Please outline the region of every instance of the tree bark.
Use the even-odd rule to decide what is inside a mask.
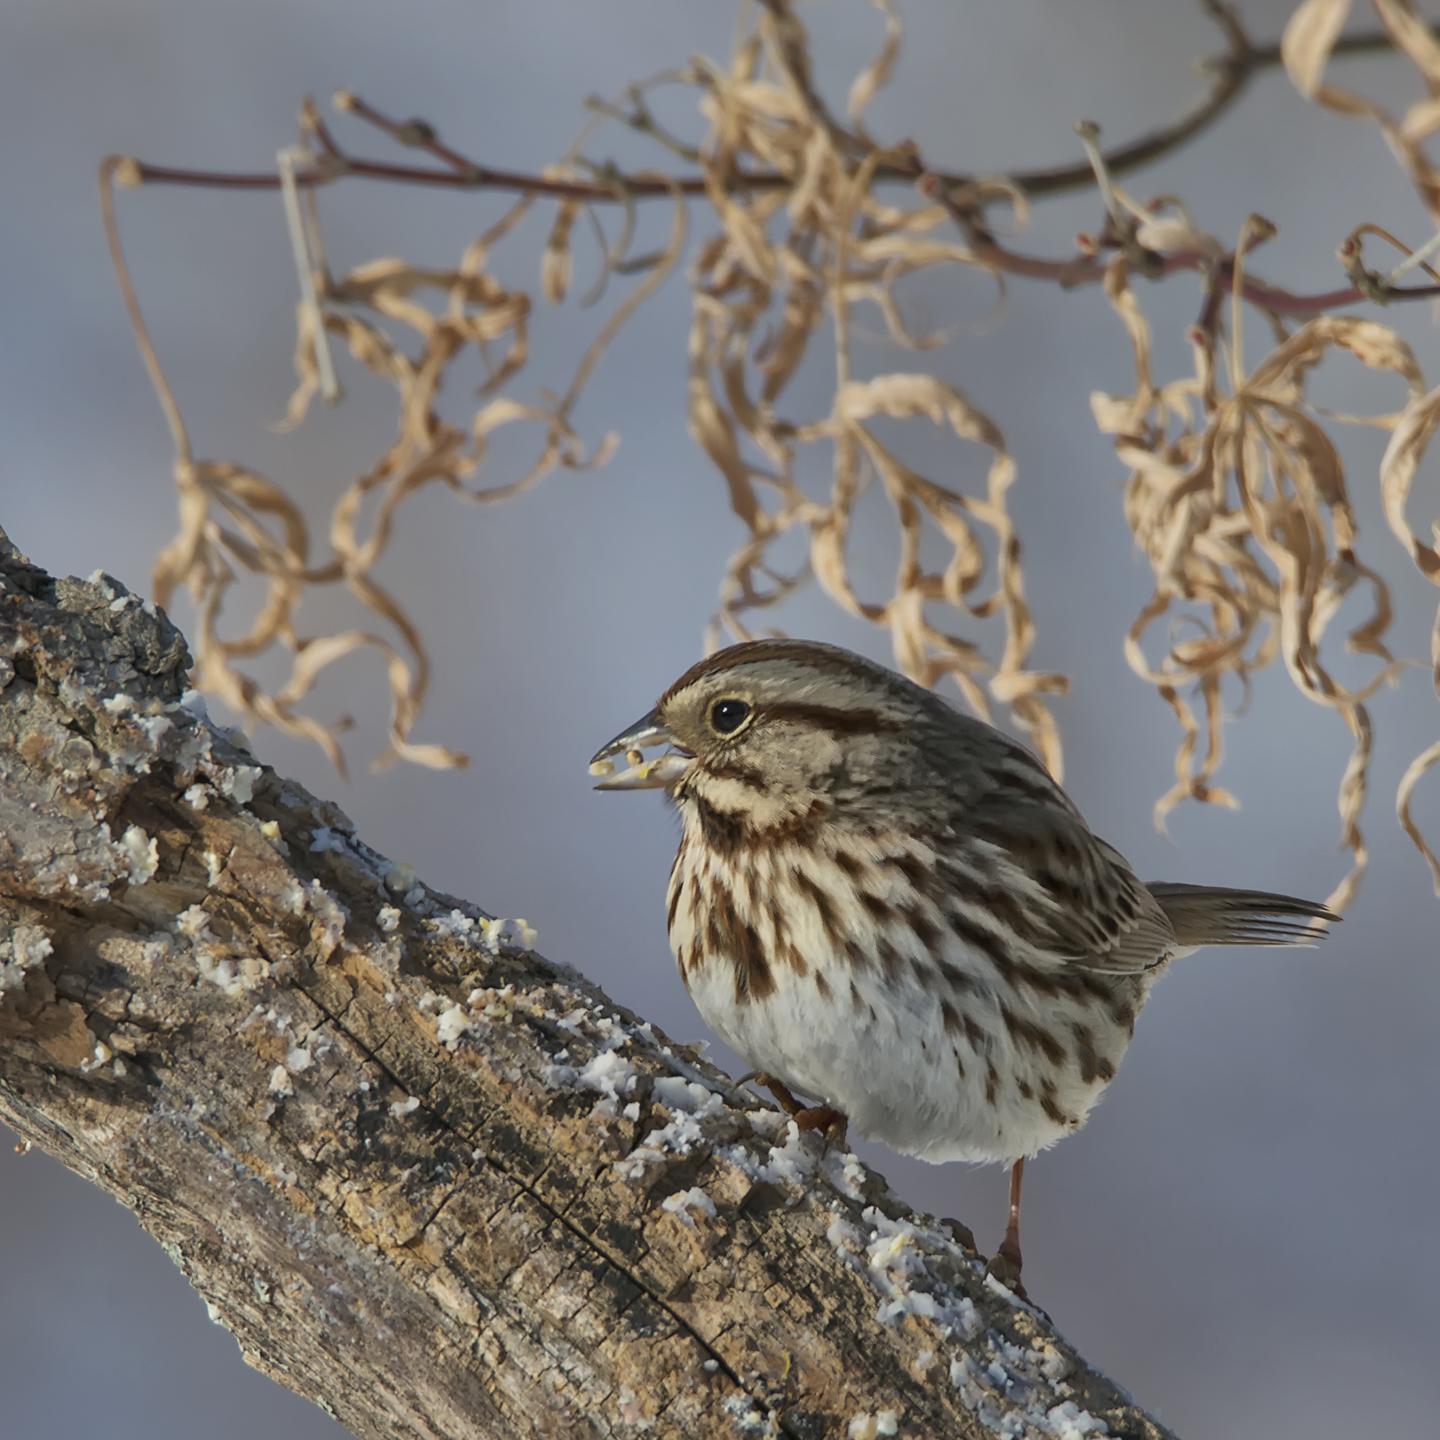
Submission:
[[[234,1334],[248,1363],[321,1405],[358,1437],[785,1437],[1162,1436],[1168,1433],[1079,1357],[1044,1317],[989,1280],[958,1226],[914,1213],[854,1157],[834,1153],[567,968],[530,951],[523,928],[432,890],[364,845],[340,810],[256,762],[240,736],[214,727],[186,686],[187,648],[170,621],[106,576],[56,581],[21,557],[0,532],[0,1119],[131,1208]]]

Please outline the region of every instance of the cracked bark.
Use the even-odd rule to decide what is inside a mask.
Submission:
[[[1157,1440],[1168,1433],[1078,1355],[1047,1321],[996,1286],[950,1224],[913,1213],[853,1157],[834,1155],[573,972],[524,948],[514,929],[424,885],[359,842],[341,811],[255,762],[239,736],[213,728],[184,687],[188,653],[171,623],[107,577],[55,581],[19,555],[0,531],[0,1119],[132,1209],[235,1335],[247,1362],[325,1408],[358,1437],[614,1437],[1108,1435]]]

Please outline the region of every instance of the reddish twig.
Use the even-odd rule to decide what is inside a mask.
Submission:
[[[490,189],[599,203],[705,194],[706,182],[703,176],[636,176],[619,188],[612,183],[553,178],[479,164],[440,142],[433,128],[423,121],[395,122],[347,91],[343,107],[403,144],[419,147],[444,162],[444,169],[353,158],[342,153],[322,124],[312,130],[324,153],[313,167],[296,170],[295,183],[305,189],[349,178],[464,189]],[[1255,74],[1280,63],[1279,44],[1238,48],[1233,35],[1231,50],[1204,63],[1213,77],[1211,90],[1195,109],[1178,120],[1107,153],[1105,160],[1111,173],[1124,174],[1157,159],[1197,136],[1231,107]],[[129,156],[112,156],[106,161],[120,184],[161,184],[247,190],[279,188],[276,172],[232,172],[153,165]],[[1092,167],[1084,163],[1012,173],[1010,180],[1032,197],[1053,195],[1093,184]],[[791,177],[770,171],[739,171],[726,178],[731,190],[761,190],[791,184]],[[1343,37],[1331,51],[1335,58],[1392,49],[1385,33]],[[876,178],[889,182],[914,181],[921,173],[919,165],[899,158],[877,167]],[[960,188],[973,177],[947,173],[944,184]]]
[[[940,176],[926,175],[920,180],[921,191],[943,202],[964,232],[977,260],[1007,274],[1051,282],[1067,289],[1101,283],[1105,273],[1105,262],[1089,253],[1065,260],[1024,255],[1002,245],[984,224],[979,213],[950,197]],[[1437,297],[1440,285],[1375,289],[1353,285],[1313,294],[1298,294],[1246,274],[1241,277],[1240,293],[1247,302],[1277,315],[1300,316],[1317,314],[1367,301],[1387,302]],[[1183,270],[1212,273],[1211,284],[1227,290],[1234,278],[1235,255],[1219,259],[1197,250],[1157,254],[1145,251],[1143,266],[1136,266],[1151,279],[1160,279]],[[1092,242],[1096,250],[1120,248],[1123,239],[1107,231]]]

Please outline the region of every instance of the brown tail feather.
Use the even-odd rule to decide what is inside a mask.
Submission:
[[[1193,885],[1175,882],[1155,882],[1147,885],[1170,921],[1177,940],[1184,946],[1223,945],[1311,945],[1327,933],[1324,926],[1342,918],[1320,903],[1271,892]]]

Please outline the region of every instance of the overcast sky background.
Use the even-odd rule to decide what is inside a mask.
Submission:
[[[1392,819],[1394,781],[1435,732],[1437,711],[1419,671],[1374,703],[1379,739],[1368,827],[1374,868],[1341,933],[1314,953],[1211,952],[1183,963],[1157,990],[1119,1079],[1085,1131],[1031,1167],[1026,1200],[1027,1281],[1080,1348],[1188,1438],[1433,1434],[1440,1246],[1436,1234],[1437,913],[1425,870]],[[412,1],[8,0],[0,14],[0,239],[5,341],[0,346],[0,521],[35,560],[61,575],[104,567],[141,592],[175,515],[167,435],[131,341],[103,248],[93,188],[97,158],[111,150],[177,165],[263,169],[291,136],[298,97],[350,87],[396,115],[422,114],[479,159],[533,170],[559,156],[580,122],[583,96],[729,46],[732,6],[668,0]],[[661,902],[675,831],[658,798],[593,795],[584,761],[697,655],[724,561],[739,534],[719,480],[687,439],[682,401],[687,292],[673,282],[625,334],[592,384],[577,419],[591,437],[618,428],[624,444],[606,471],[554,477],[519,503],[477,512],[430,495],[407,508],[386,577],[423,626],[438,663],[422,734],[472,751],[467,773],[365,772],[384,710],[376,670],[359,663],[334,675],[321,706],[363,717],[346,786],[315,751],[261,732],[261,758],[341,801],[371,843],[445,888],[537,925],[541,946],[684,1039],[704,1034],[668,957]],[[1073,677],[1061,707],[1072,792],[1093,825],[1150,877],[1228,882],[1323,895],[1341,873],[1333,795],[1348,743],[1338,718],[1306,704],[1277,669],[1230,732],[1225,780],[1245,801],[1240,814],[1185,809],[1161,838],[1148,817],[1172,770],[1173,720],[1125,665],[1119,640],[1151,586],[1121,521],[1119,464],[1089,418],[1089,391],[1129,385],[1129,348],[1100,295],[1016,283],[1000,321],[928,359],[1004,426],[1020,466],[1015,502],[1039,632],[1035,662]],[[36,1152],[22,1158],[0,1150],[0,1389],[7,1437],[46,1440],[102,1431],[113,1440],[335,1436],[330,1420],[240,1364],[235,1345],[128,1213]],[[270,431],[289,391],[295,282],[276,196],[158,189],[121,195],[122,228],[147,314],[202,454],[240,459],[283,481],[316,521],[390,434],[389,395],[356,383],[348,405],[283,438]],[[910,3],[908,55],[871,121],[883,137],[917,136],[931,161],[988,172],[1073,158],[1075,120],[1095,117],[1114,141],[1172,117],[1197,89],[1188,61],[1217,47],[1198,5],[1127,0],[1012,0],[1006,5]],[[1338,284],[1335,245],[1361,219],[1420,240],[1426,222],[1373,128],[1316,113],[1274,72],[1204,139],[1132,182],[1137,193],[1180,192],[1212,232],[1231,237],[1254,209],[1281,227],[1256,269],[1301,290]],[[349,183],[324,195],[325,233],[339,267],[389,253],[446,264],[498,209],[494,199]],[[1399,650],[1424,655],[1433,596],[1382,526],[1374,477],[1383,437],[1361,430],[1342,440],[1370,558],[1394,584]],[[863,1147],[902,1193],[999,1241],[1006,1179],[999,1170],[935,1169]],[[817,37],[821,86],[839,98],[879,27],[859,0],[826,0],[803,11]],[[597,317],[569,307],[536,322],[536,360],[515,393],[562,385]],[[1159,330],[1161,373],[1177,373],[1199,290],[1185,277],[1141,296]],[[788,630],[885,654],[884,641],[809,593],[780,618]],[[983,278],[950,276],[911,291],[922,318],[976,319],[991,303]],[[1032,245],[1054,253],[1099,218],[1093,196],[1042,204]],[[1339,362],[1316,391],[1339,410],[1397,401]],[[1440,368],[1433,316],[1418,307],[1395,316],[1434,380]],[[891,534],[859,532],[856,571],[884,582],[893,561]],[[1368,59],[1346,64],[1345,80],[1376,91],[1404,67]],[[1245,0],[1256,36],[1278,35],[1287,4]],[[980,457],[934,450],[956,480],[979,485]],[[1436,512],[1433,458],[1412,511],[1422,532]],[[501,275],[529,286],[536,255],[504,254]],[[860,360],[870,373],[910,363],[878,342]],[[618,135],[599,152],[633,160],[640,152]],[[1433,785],[1421,808],[1440,829]],[[356,150],[384,147],[346,129]]]

